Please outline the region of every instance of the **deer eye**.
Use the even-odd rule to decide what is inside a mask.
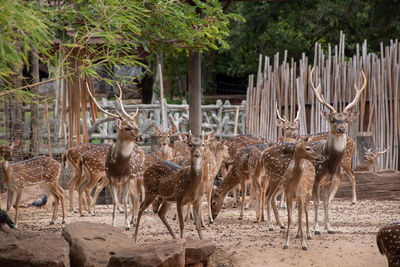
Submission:
[[[132,129],[129,127],[125,127],[126,132],[127,131],[130,131]]]
[[[306,150],[307,151],[311,151],[312,150],[311,147],[306,147],[305,151]]]

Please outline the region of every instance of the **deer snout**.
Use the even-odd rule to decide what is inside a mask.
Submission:
[[[163,142],[162,145],[165,146],[168,144],[165,142]]]
[[[325,159],[325,158],[322,154],[319,159],[316,161],[324,161]]]
[[[136,139],[137,142],[144,142],[144,138],[142,136],[138,136]]]
[[[195,151],[194,156],[196,157],[200,157],[201,155],[199,151]]]
[[[337,130],[338,133],[342,134],[346,133],[346,128],[344,126],[340,126]]]

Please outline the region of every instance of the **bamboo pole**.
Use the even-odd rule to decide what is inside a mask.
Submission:
[[[52,151],[51,136],[51,132],[50,123],[48,107],[47,99],[46,98],[44,102],[45,104],[46,121],[47,123],[47,132],[48,142],[49,156],[50,158],[54,158],[52,156]]]

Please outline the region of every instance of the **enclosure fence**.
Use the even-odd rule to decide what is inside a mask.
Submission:
[[[316,67],[313,77],[315,86],[321,85],[321,91],[327,102],[331,104],[338,112],[342,111],[346,105],[352,101],[356,93],[354,85],[361,89],[363,81],[361,71],[364,71],[367,78],[367,86],[360,98],[359,104],[352,110],[359,110],[360,114],[357,119],[349,124],[349,136],[356,140],[358,136],[369,135],[373,137],[375,146],[372,150],[382,151],[387,148],[388,152],[378,158],[378,169],[399,169],[400,95],[399,81],[400,77],[400,45],[398,41],[390,41],[390,45],[385,47],[381,44],[380,55],[367,52],[367,40],[361,45],[356,45],[356,54],[349,58],[345,57],[344,53],[345,35],[341,33],[339,45],[332,47],[329,43],[325,52],[319,43],[315,43],[314,62],[310,62],[304,53],[298,63],[293,60],[288,61],[286,50],[281,63],[279,53],[275,54],[273,61],[268,57],[263,58],[260,54],[259,65],[257,75],[250,75],[247,94],[248,105],[246,111],[246,132],[255,135],[264,136],[268,142],[277,142],[281,134],[276,123],[276,102],[281,113],[293,121],[299,108],[300,110],[300,134],[311,134],[329,131],[329,123],[320,116],[323,107],[315,98],[310,83],[309,76],[312,66]],[[355,159],[358,165],[362,160],[363,148],[358,146]]]

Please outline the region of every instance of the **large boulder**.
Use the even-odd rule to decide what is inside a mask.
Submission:
[[[67,240],[70,245],[70,256],[71,266],[106,266],[111,256],[122,250],[134,246],[135,244],[129,237],[116,228],[110,225],[86,222],[75,222],[66,225],[62,232],[63,237]]]
[[[143,244],[138,244],[128,249],[119,252],[112,256],[107,266],[110,267],[133,267],[137,266],[144,267],[176,267],[185,266],[185,240],[181,239],[174,239],[176,240],[160,241]]]
[[[194,265],[198,264],[203,265],[205,266],[210,265],[210,259],[211,255],[215,252],[216,248],[216,244],[214,241],[208,240],[187,240],[185,246],[185,264],[188,265]]]
[[[39,267],[56,266],[62,267],[63,266],[70,266],[69,255],[69,247],[67,242],[59,234],[43,232],[28,232],[17,230],[12,230],[5,226],[0,231],[0,266],[16,267],[23,266]]]

